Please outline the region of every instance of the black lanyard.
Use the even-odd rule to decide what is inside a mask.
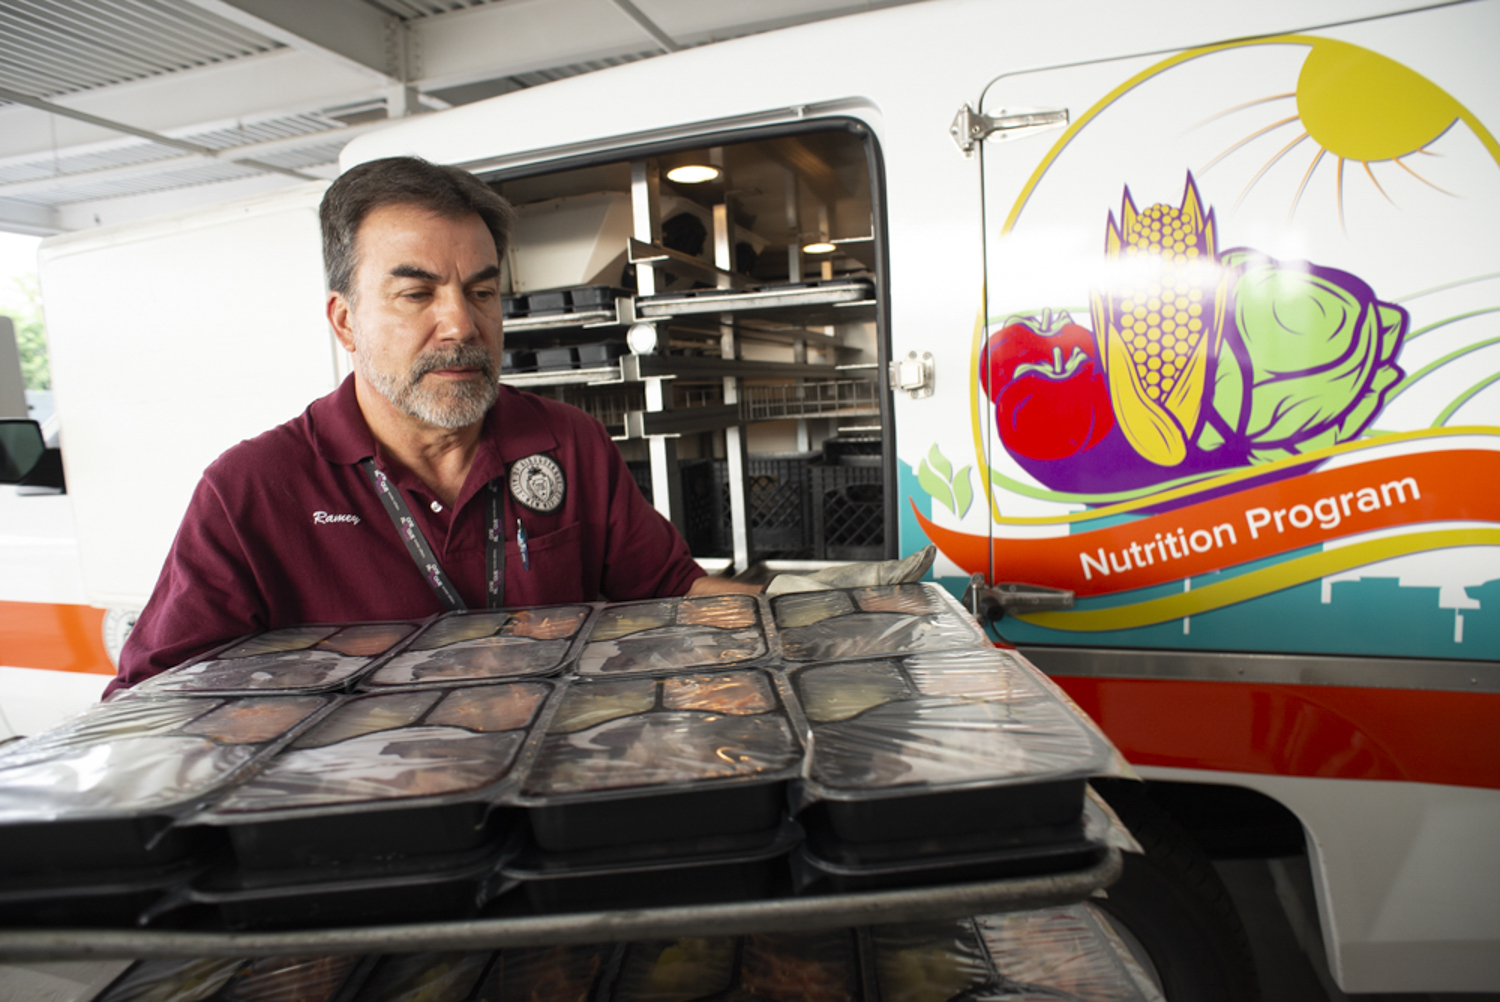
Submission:
[[[401,493],[370,458],[360,464],[370,480],[415,564],[448,611],[465,611],[467,606],[441,565]],[[505,582],[505,544],[503,524],[504,506],[500,482],[498,478],[487,484],[486,564],[488,605],[492,610],[504,606]]]

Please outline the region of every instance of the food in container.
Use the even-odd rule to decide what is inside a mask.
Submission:
[[[629,944],[614,995],[614,1002],[694,1002],[730,989],[734,976],[735,940],[726,938],[683,937],[679,939]]]
[[[514,948],[501,951],[496,957],[479,988],[472,997],[473,1002],[590,1002],[592,990],[614,948],[600,945],[560,945],[556,946]]]
[[[589,614],[589,607],[576,605],[524,610],[464,612],[450,614],[428,625],[409,646],[364,680],[366,689],[436,682],[510,678],[551,673],[564,665],[574,638]]]
[[[952,921],[878,927],[869,931],[874,977],[881,1002],[941,1002],[972,997],[968,993],[980,990],[995,980],[983,945],[970,919]]]
[[[214,1002],[329,1002],[356,966],[358,958],[354,956],[330,956],[314,958],[266,957],[250,961],[236,973],[219,995],[215,996]]]
[[[578,670],[583,675],[604,675],[631,672],[676,671],[745,663],[766,655],[768,648],[761,626],[758,601],[751,595],[708,596],[606,606],[596,617],[579,659]]]
[[[656,683],[648,678],[616,681],[602,681],[587,686],[577,685],[571,687],[548,728],[549,734],[573,733],[615,719],[649,711],[656,705]]]
[[[525,730],[548,692],[547,683],[525,682],[419,692],[382,693],[352,698],[272,759],[261,772],[216,804],[216,812],[225,815],[469,792],[499,781],[508,773],[524,740]]]
[[[911,688],[897,667],[887,662],[854,662],[817,666],[803,670],[798,676],[798,690],[804,712],[812,723],[823,723],[844,720],[911,694]]]
[[[593,713],[603,700],[591,690],[610,683],[577,682],[568,688],[524,786],[525,793],[542,797],[635,787],[679,784],[775,772],[797,765],[801,748],[787,719],[772,698],[768,677],[761,671],[747,671],[652,680],[616,687],[606,698],[628,697],[642,711],[612,717],[592,726],[577,728],[584,718],[580,704]],[[668,706],[692,703],[694,709],[673,709]]]
[[[846,929],[781,934],[769,933],[746,936],[742,942],[739,982],[740,989],[747,997],[768,1002],[854,1002],[860,998],[858,972],[859,965],[853,937]]]
[[[760,673],[735,672],[716,676],[697,675],[664,679],[662,704],[668,710],[698,710],[739,715],[766,713],[775,708],[768,678]]]
[[[390,955],[381,959],[351,1002],[464,1002],[479,981],[490,955],[486,952],[447,952]]]
[[[417,623],[389,622],[341,626],[298,626],[269,631],[148,679],[130,690],[131,695],[177,692],[225,693],[244,692],[312,692],[332,690],[344,686],[375,661],[401,643],[417,629]]]
[[[797,662],[829,661],[970,648],[989,643],[975,622],[937,585],[907,584],[777,596],[771,603],[786,660]]]
[[[977,917],[975,923],[997,970],[1009,981],[1051,996],[1064,992],[1066,997],[1112,1002],[1163,1002],[1162,994],[1137,961],[1102,910],[1089,902],[1038,910]]]
[[[913,654],[906,657],[812,665],[792,669],[791,680],[814,734],[805,779],[796,790],[797,810],[816,804],[811,819],[815,829],[826,819],[844,840],[886,841],[1062,824],[1080,817],[1086,777],[1116,773],[1118,761],[1106,739],[1037,673],[1010,654],[989,648]]]
[[[189,960],[167,959],[141,961],[128,969],[99,996],[97,1002],[202,1002],[214,996],[247,961],[241,959],[206,958]]]

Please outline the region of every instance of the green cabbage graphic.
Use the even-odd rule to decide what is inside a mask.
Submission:
[[[1301,262],[1282,263],[1251,250],[1230,250],[1218,258],[1228,274],[1229,303],[1205,422],[1196,444],[1204,451],[1240,453],[1244,462],[1261,463],[1322,448],[1358,437],[1381,409],[1390,390],[1405,375],[1395,362],[1410,321],[1405,309],[1377,299],[1368,284],[1350,273]]]

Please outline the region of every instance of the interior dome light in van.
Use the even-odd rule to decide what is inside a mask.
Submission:
[[[715,166],[707,165],[688,164],[676,167],[668,171],[666,176],[671,181],[684,184],[697,184],[717,180],[722,176],[722,171]]]

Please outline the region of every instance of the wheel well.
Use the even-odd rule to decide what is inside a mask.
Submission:
[[[1144,794],[1188,833],[1204,854],[1213,859],[1267,858],[1299,855],[1307,851],[1303,825],[1294,813],[1277,801],[1255,790],[1240,786],[1159,781],[1147,781],[1144,785]],[[1110,799],[1110,785],[1134,782],[1123,780],[1094,780],[1094,785],[1106,799]]]

